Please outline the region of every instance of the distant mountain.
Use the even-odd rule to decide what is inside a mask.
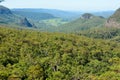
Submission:
[[[32,28],[36,28],[44,31],[50,31],[55,32],[53,31],[68,32],[74,32],[82,30],[85,30],[96,27],[100,27],[104,24],[106,16],[105,15],[109,13],[110,14],[112,14],[112,12],[102,12],[104,13],[100,12],[102,13],[101,15],[99,11],[98,13],[100,14],[95,13],[91,14],[89,13],[79,12],[75,12],[65,11],[53,9],[13,9],[11,10],[3,6],[0,6],[0,24],[15,25],[31,28],[32,26]],[[83,15],[81,14],[84,13]],[[105,16],[100,16],[103,15]],[[99,16],[96,16],[97,15]]]
[[[3,14],[12,14],[11,10],[10,10],[7,8],[3,6],[0,6],[0,15]]]
[[[43,13],[31,11],[25,11],[27,10],[23,11],[25,10],[21,11],[23,10],[13,10],[14,13],[28,18],[39,21],[40,20],[52,19],[57,18],[53,15],[48,13]]]
[[[78,19],[81,15],[85,13],[84,11],[67,11],[52,9],[43,9],[29,8],[25,8],[21,9],[17,8],[19,9],[15,8],[17,9],[12,9],[13,12],[17,14],[28,18],[31,19],[39,21],[41,20],[56,19],[57,18],[62,19],[65,23],[67,21],[68,22]],[[100,16],[101,18],[101,16],[105,18],[107,18],[111,16],[114,12],[115,11],[102,11],[98,12],[89,12],[92,14],[96,16]],[[45,23],[47,23],[46,21]]]
[[[108,18],[112,15],[113,15],[115,11],[102,11],[98,12],[92,12],[93,15],[98,16],[104,16],[102,17]]]
[[[10,10],[7,8],[3,6],[0,6],[0,23],[6,23],[14,21],[13,20],[13,19],[14,15],[12,14],[11,10]],[[11,18],[12,20],[8,19]]]
[[[118,9],[117,9],[115,13],[110,17],[108,19],[105,24],[106,27],[115,27],[120,28],[120,8]]]
[[[33,25],[26,19],[28,18],[23,18],[25,19],[21,19],[20,24],[22,26],[33,27]]]
[[[101,27],[104,23],[105,22],[105,18],[97,16],[95,16],[89,13],[86,13],[84,14],[78,19],[69,23],[65,24],[60,26],[59,29],[61,32],[76,32],[81,30],[85,30],[97,27]]]
[[[28,14],[29,17],[29,13],[31,15],[31,14],[37,14],[37,15],[34,15],[34,17],[38,16],[39,13],[39,17],[41,13],[42,15],[48,15],[49,14],[48,18],[49,18],[49,16],[53,16],[51,18],[58,17],[64,19],[64,20],[72,20],[78,17],[78,16],[80,17],[80,15],[81,13],[80,12],[72,12],[72,11],[62,11],[62,10],[56,10],[56,9],[34,9],[35,8],[31,9],[29,8],[27,9],[27,8],[26,9],[12,9],[12,11],[14,11],[15,13],[18,13],[22,15],[27,16],[26,14]],[[44,17],[45,17],[45,16]],[[47,16],[46,17],[47,17]]]
[[[90,19],[94,17],[93,15],[89,13],[86,13],[82,15],[81,18],[82,19],[86,19],[86,20]]]
[[[16,25],[26,27],[35,27],[28,21],[30,20],[26,20],[28,19],[21,16],[14,14],[10,9],[3,6],[0,6],[0,24],[14,25]]]

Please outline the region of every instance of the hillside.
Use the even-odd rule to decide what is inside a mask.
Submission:
[[[113,27],[120,28],[120,8],[118,9],[117,9],[115,13],[107,20],[105,26],[108,27]]]
[[[23,11],[19,10],[21,11],[17,10],[13,10],[14,13],[28,18],[38,21],[42,20],[51,19],[58,18],[53,15],[48,13],[41,13],[43,12],[39,13],[41,12],[28,11],[24,10],[26,11]]]
[[[0,6],[0,23],[6,23],[14,21],[13,20],[14,15],[12,13],[9,9],[3,6]],[[11,20],[9,18],[10,16]]]
[[[56,9],[35,9],[33,8],[33,9],[31,9],[29,8],[27,9],[27,8],[26,9],[13,9],[14,12],[19,12],[19,14],[22,14],[27,16],[26,13],[30,14],[33,13],[33,14],[43,14],[44,13],[53,15],[53,16],[58,17],[68,21],[67,20],[70,21],[78,17],[78,16],[80,16],[81,12],[77,13],[76,12],[71,12],[71,11],[62,11],[62,10],[56,10]],[[21,13],[22,12],[22,13]],[[24,13],[24,14],[23,13]]]
[[[104,17],[100,16],[101,15],[105,16],[105,18],[107,14],[109,14],[108,16],[112,14],[112,12],[100,12],[102,13],[98,12],[94,12],[92,13],[96,15],[96,14],[100,15],[98,16],[91,15],[94,16],[93,18],[89,19],[85,20],[87,19],[82,19],[82,17],[78,19],[76,21],[76,18],[80,17],[81,13],[82,13],[84,12],[73,12],[65,11],[50,9],[31,9],[27,8],[29,9],[12,9],[13,12],[19,15],[29,18],[31,22],[33,22],[36,26],[37,28],[43,31],[54,32],[58,31],[61,32],[74,32],[82,30],[86,30],[91,28],[100,27],[104,24],[105,20]],[[81,15],[83,16],[85,14]]]
[[[40,13],[48,13],[48,14],[51,14],[54,15],[55,17],[58,17],[63,19],[66,19],[71,21],[72,20],[75,19],[81,16],[80,15],[82,15],[83,13],[87,13],[83,11],[62,11],[62,10],[56,10],[56,9],[36,9],[36,8],[31,9],[31,8],[24,9],[24,8],[23,9],[20,9],[19,8],[17,9],[17,8],[16,9],[12,9],[12,11],[14,11],[18,13],[19,12],[19,13],[24,15],[23,13],[27,14],[26,13],[29,13],[29,14],[34,13],[34,14],[39,13],[40,14]],[[97,16],[102,16],[106,18],[110,17],[114,13],[114,11],[98,11],[98,12],[91,12],[93,14]],[[21,12],[23,12],[21,13]],[[32,12],[30,13],[30,12]],[[26,15],[27,16],[27,15]]]
[[[0,14],[12,14],[11,10],[10,10],[7,8],[3,6],[0,6]]]
[[[65,23],[69,21],[68,20],[64,20],[60,17],[56,16],[58,17],[54,16],[54,14],[58,15],[56,14],[60,15],[58,13],[54,13],[53,15],[54,10],[44,9],[12,9],[13,13],[27,18],[32,22],[35,24],[36,28],[42,31],[47,31],[51,32],[55,31],[57,26]]]
[[[81,30],[85,30],[93,28],[100,27],[104,24],[105,20],[106,19],[98,16],[95,16],[91,14],[87,13],[86,13],[84,14],[78,19],[66,24],[60,26],[62,27],[59,27],[59,30],[62,32],[76,32]]]
[[[101,40],[97,39],[97,40],[81,36],[78,36],[73,34],[53,33],[37,32],[39,31],[16,29],[8,28],[5,26],[1,26],[0,29],[0,79],[5,80],[109,80],[119,80],[120,78],[120,43],[112,41],[105,40]]]
[[[37,0],[33,1],[23,0],[9,0],[0,0],[0,58],[0,80],[120,80],[120,8],[115,11],[113,10],[119,6],[118,1],[109,1],[101,0],[97,1],[93,0],[75,0],[77,1],[69,0],[61,0],[59,1],[55,0],[49,1],[51,0]],[[13,8],[15,9],[8,9]]]
[[[109,28],[104,27],[100,28],[96,28],[88,30],[81,31],[76,33],[78,35],[83,35],[91,38],[100,39],[111,39],[109,40],[114,39],[116,38],[118,40],[119,39],[120,41],[119,35],[120,37],[120,29],[116,28],[112,27],[114,28]]]
[[[34,27],[29,21],[28,19],[18,15],[14,14],[10,9],[3,6],[0,6],[0,24],[11,25],[13,25],[25,27]],[[23,23],[24,23],[24,24],[23,25]]]

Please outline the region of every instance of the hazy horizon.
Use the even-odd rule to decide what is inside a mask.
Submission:
[[[119,7],[120,1],[116,0],[111,0],[107,1],[101,0],[83,0],[85,1],[81,0],[73,0],[75,1],[71,0],[60,0],[62,1],[52,0],[51,2],[48,0],[43,0],[45,1],[39,0],[35,0],[31,2],[29,1],[31,0],[18,0],[20,1],[16,0],[11,0],[13,1],[9,0],[6,0],[0,4],[2,5],[12,9],[17,8],[22,8],[20,9],[27,8],[32,8],[32,9],[34,8],[41,9],[39,8],[44,9],[54,9],[68,11],[97,11],[95,12],[100,11],[110,11],[108,10],[112,11],[118,9],[120,6]]]

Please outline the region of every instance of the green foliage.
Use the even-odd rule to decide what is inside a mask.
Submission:
[[[118,22],[119,24],[120,20],[120,14],[119,16],[120,12],[120,8],[116,10],[116,12],[107,20],[113,19],[113,20]]]
[[[26,30],[19,29],[5,28],[7,27],[3,26],[1,27],[0,28],[0,79],[3,80],[104,80],[108,79],[115,80],[119,80],[120,78],[120,64],[120,43],[112,41],[95,39],[89,38],[82,36],[71,34],[57,33],[37,32],[39,31],[30,30],[24,29]]]
[[[76,20],[66,24],[62,25],[59,27],[58,28],[59,31],[62,32],[78,32],[84,30],[88,30],[92,28],[100,27],[105,23],[105,19],[103,18],[98,17],[94,16],[89,15],[91,14],[86,14],[87,16],[85,17],[89,19],[85,19],[82,17]],[[90,16],[91,16],[91,17],[90,18]]]
[[[34,79],[39,80],[43,80],[43,77],[44,73],[42,67],[39,66],[41,65],[32,65],[34,66],[30,66],[28,69],[26,75],[27,73],[28,79],[29,80],[36,80]]]
[[[97,28],[83,31],[79,32],[78,32],[75,34],[82,35],[93,38],[104,39],[113,39],[115,42],[115,40],[118,41],[120,40],[119,38],[120,34],[120,29],[118,28],[105,28],[101,27],[103,28]]]
[[[56,26],[57,26],[67,23],[68,21],[63,20],[59,18],[54,18],[56,19],[50,19],[39,21],[49,25]]]

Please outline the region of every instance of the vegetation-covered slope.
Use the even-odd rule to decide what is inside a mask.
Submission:
[[[99,17],[91,15],[93,14],[85,13],[87,14],[83,14],[81,17],[81,18],[78,19],[69,23],[62,25],[61,26],[60,28],[59,26],[59,30],[62,32],[77,32],[83,30],[92,29],[90,28],[100,27],[104,24],[105,20],[106,19]]]
[[[27,18],[31,21],[30,22],[34,23],[35,27],[40,30],[44,31],[48,31],[51,32],[52,30],[52,32],[56,30],[56,26],[63,24],[67,22],[68,22],[68,20],[64,20],[60,18],[56,17],[52,14],[51,14],[48,12],[52,10],[50,10],[46,11],[48,10],[38,9],[39,10],[35,9],[13,9],[13,11],[12,9],[13,13]]]
[[[77,36],[72,34],[54,33],[42,33],[37,31],[27,30],[16,29],[6,28],[3,26],[1,27],[0,28],[0,79],[3,80],[54,80],[119,80],[120,78],[120,43],[112,42],[104,40],[97,40],[88,38],[81,36]]]
[[[113,18],[117,21],[120,22],[120,8],[116,10],[116,12],[109,18]]]
[[[12,12],[11,10],[5,7],[0,5],[0,24],[4,24],[11,25],[11,24],[14,25],[26,27],[34,27],[33,24],[30,23],[29,20],[26,20],[28,19],[21,16],[17,15],[13,13]]]
[[[103,28],[96,28],[88,30],[77,32],[78,35],[82,35],[93,38],[102,39],[111,39],[117,37],[119,37],[120,35],[120,29],[118,28],[107,28],[103,27],[105,28],[101,27]]]
[[[105,25],[107,27],[115,27],[120,28],[120,8],[118,9],[117,9],[115,13],[108,19]]]
[[[56,9],[35,9],[33,8],[33,9],[28,8],[28,9],[13,9],[14,12],[19,12],[19,14],[23,14],[23,15],[29,16],[29,15],[27,15],[26,13],[31,14],[32,12],[33,14],[37,14],[36,16],[38,15],[39,17],[40,15],[38,15],[38,14],[43,14],[44,15],[43,13],[50,14],[50,15],[53,15],[53,16],[58,17],[64,19],[64,20],[69,20],[69,21],[77,17],[80,16],[81,13],[71,12],[69,11],[56,10]],[[23,13],[22,12],[23,12]],[[44,16],[45,17],[45,16]]]
[[[32,12],[27,11],[29,12],[25,11],[13,11],[14,13],[28,18],[39,21],[42,20],[48,19],[52,19],[57,18],[51,14],[45,13],[36,12],[32,11],[34,12],[30,11]]]

